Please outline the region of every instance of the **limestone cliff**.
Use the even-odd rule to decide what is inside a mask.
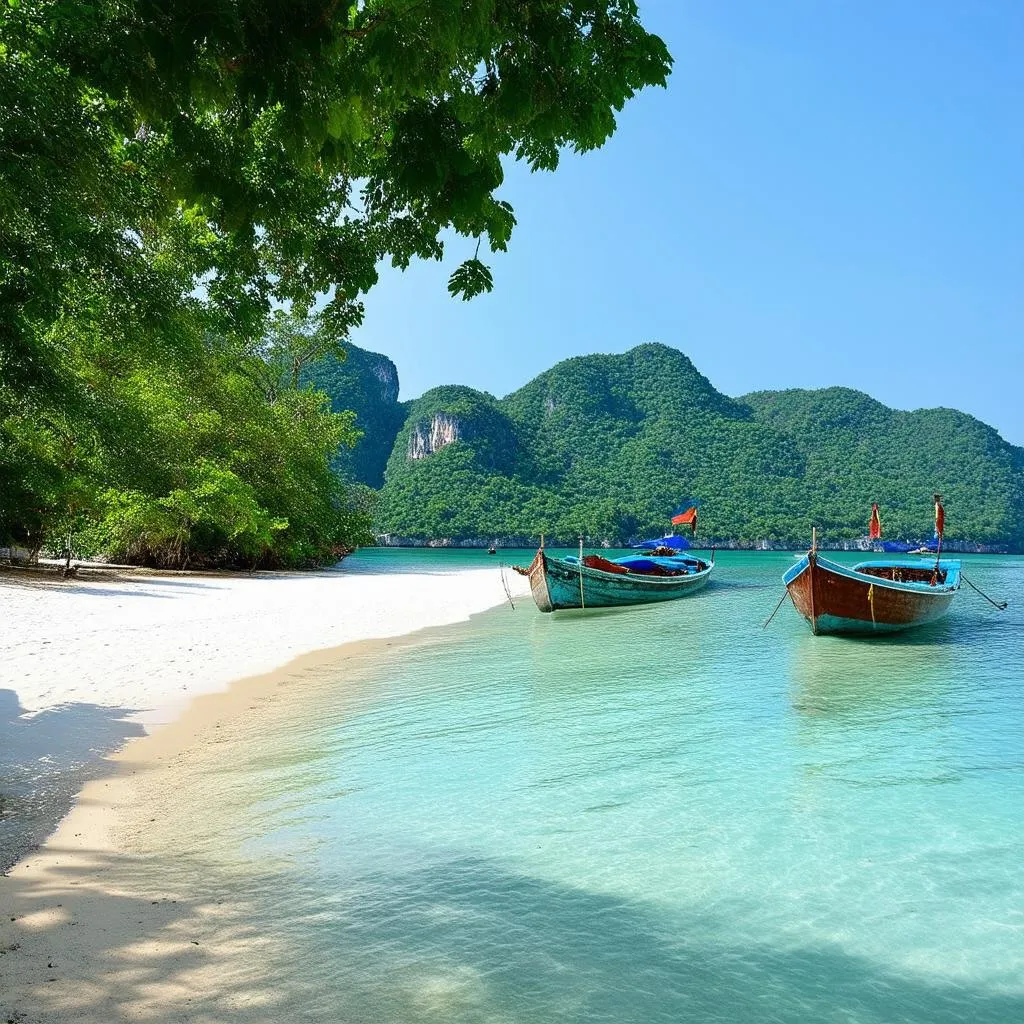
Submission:
[[[459,422],[455,417],[444,411],[438,411],[427,421],[420,420],[411,428],[407,448],[407,457],[413,460],[422,459],[459,440],[461,436]]]

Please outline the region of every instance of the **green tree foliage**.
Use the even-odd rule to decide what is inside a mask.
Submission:
[[[475,256],[482,240],[491,251],[506,248],[515,222],[512,209],[497,196],[505,157],[553,170],[563,148],[586,152],[613,132],[616,113],[640,87],[664,83],[671,63],[662,41],[642,29],[633,0],[233,0],[155,5],[145,0],[4,0],[0,7],[0,535],[33,545],[72,533],[137,557],[307,560],[343,541],[339,494],[320,469],[351,429],[296,387],[313,352],[304,342],[337,344],[362,317],[360,298],[374,283],[382,260],[404,268],[414,258],[442,258],[442,233],[465,236],[474,247],[450,279],[453,292],[467,297],[491,286],[490,271]],[[300,319],[321,299],[320,322],[305,336],[284,321],[264,328],[270,310],[283,305]],[[289,386],[268,382],[265,367],[291,358]],[[294,488],[281,468],[297,457]],[[300,479],[318,492],[303,497]]]
[[[942,492],[948,509],[949,536],[982,542],[1019,544],[1024,536],[1024,451],[1006,443],[992,427],[953,409],[924,409],[911,412],[892,410],[864,394],[840,387],[813,391],[758,392],[740,399],[751,407],[760,420],[792,437],[806,461],[806,500],[815,522],[827,530],[843,532],[863,518],[864,500],[881,502],[885,536],[908,538],[930,537],[928,499],[932,492]]]
[[[760,393],[736,401],[718,393],[681,353],[661,345],[642,345],[622,355],[581,357],[564,361],[501,401],[469,389],[436,389],[414,403],[392,454],[377,512],[380,531],[416,538],[550,537],[568,542],[578,535],[620,542],[666,529],[669,514],[686,496],[701,498],[700,535],[706,540],[806,542],[813,525],[834,541],[864,536],[872,500],[881,503],[886,537],[922,538],[930,535],[932,492],[946,495],[949,538],[1019,546],[1024,540],[1024,452],[1004,442],[992,428],[953,410],[894,411],[857,392],[839,388],[810,392]],[[430,453],[411,439],[429,435],[439,423],[452,442]]]
[[[325,396],[311,389],[291,389],[277,367],[256,356],[242,356],[219,336],[201,332],[204,315],[191,322],[184,315],[175,326],[175,347],[140,352],[127,335],[111,346],[111,324],[125,325],[125,319],[79,306],[58,326],[66,373],[73,373],[88,401],[46,413],[10,411],[5,422],[5,437],[20,448],[10,462],[21,474],[18,481],[33,518],[21,517],[15,539],[31,547],[64,545],[69,537],[77,554],[105,552],[117,558],[161,566],[314,564],[337,556],[346,546],[367,538],[368,512],[330,469],[330,459],[339,446],[355,440],[351,414],[331,414]]]

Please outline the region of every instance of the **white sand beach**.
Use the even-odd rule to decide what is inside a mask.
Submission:
[[[346,567],[317,573],[132,577],[70,581],[0,576],[3,631],[0,691],[13,691],[22,719],[81,702],[121,710],[141,720],[149,734],[128,742],[86,788],[43,848],[31,851],[0,880],[0,1019],[32,1024],[45,1022],[198,1021],[307,1019],[266,988],[261,962],[274,954],[274,939],[249,919],[245,894],[254,879],[228,876],[180,854],[201,837],[210,814],[195,814],[195,795],[238,746],[272,729],[275,718],[339,679],[355,693],[391,638],[462,620],[507,600],[498,568],[436,572],[392,572]],[[513,595],[523,595],[527,581],[505,572]],[[316,669],[327,662],[330,682]]]
[[[123,577],[116,579],[34,579],[20,574],[0,575],[0,689],[13,691],[23,711],[31,713],[73,702],[121,708],[148,729],[175,718],[194,696],[224,688],[235,680],[271,671],[300,655],[361,640],[386,638],[459,621],[507,600],[498,567],[438,572],[391,572],[343,563],[336,569],[314,573],[209,574]],[[526,581],[507,570],[504,577],[515,595],[527,592]]]

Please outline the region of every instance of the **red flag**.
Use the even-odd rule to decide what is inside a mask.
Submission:
[[[935,495],[935,529],[937,538],[942,538],[944,531],[944,509],[941,500],[941,495]]]
[[[671,522],[673,526],[682,525],[690,525],[692,535],[695,535],[697,524],[697,510],[696,506],[692,506],[685,511],[672,517]]]
[[[869,529],[869,539],[876,540],[881,538],[882,533],[878,507],[877,503],[873,503]]]

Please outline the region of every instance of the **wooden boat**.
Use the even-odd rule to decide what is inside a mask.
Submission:
[[[662,554],[663,548],[643,557],[632,556],[609,561],[597,555],[557,557],[550,556],[542,546],[537,552],[529,567],[514,567],[517,572],[529,577],[534,601],[543,613],[566,609],[602,608],[635,605],[676,599],[695,592],[706,584],[714,567],[714,562],[676,553]]]
[[[823,558],[813,548],[785,573],[783,579],[794,605],[807,621],[815,634],[893,632],[935,621],[947,612],[960,585],[961,562],[953,560],[926,561],[922,559],[884,560],[861,562],[851,568]]]

